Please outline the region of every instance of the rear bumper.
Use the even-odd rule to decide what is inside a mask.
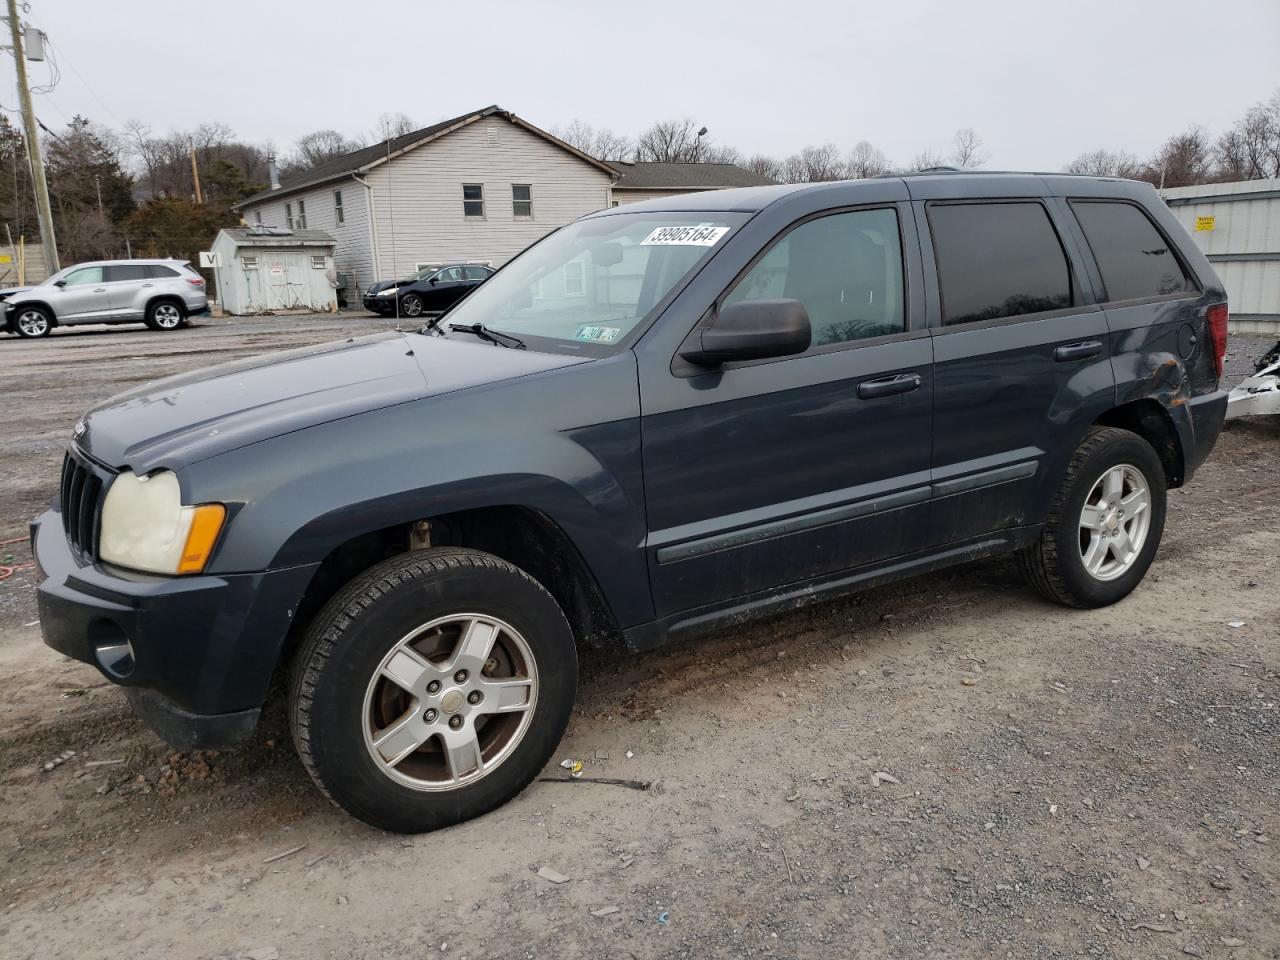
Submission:
[[[299,601],[317,565],[309,565],[264,573],[217,576],[160,577],[115,570],[100,564],[78,566],[67,540],[58,510],[48,511],[31,524],[31,539],[39,576],[37,595],[42,634],[47,645],[68,656],[95,666],[107,679],[128,688],[129,697],[140,716],[169,743],[179,749],[210,748],[241,741],[251,735]]]
[[[1182,406],[1185,416],[1179,427],[1184,453],[1185,480],[1189,480],[1202,463],[1208,458],[1220,434],[1227,411],[1228,391],[1219,390],[1192,399]]]

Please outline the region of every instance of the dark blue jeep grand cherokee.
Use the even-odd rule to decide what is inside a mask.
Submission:
[[[125,686],[137,712],[177,748],[222,746],[251,735],[275,676],[287,676],[291,724],[301,759],[324,793],[357,817],[392,831],[426,831],[486,812],[523,789],[550,758],[569,718],[577,681],[576,643],[622,642],[637,650],[823,597],[993,554],[1015,553],[1037,593],[1064,604],[1089,608],[1119,601],[1141,581],[1162,537],[1168,488],[1184,483],[1212,448],[1224,416],[1225,292],[1210,266],[1147,184],[1070,176],[941,174],[905,178],[711,192],[608,209],[558,230],[513,260],[438,323],[417,334],[391,333],[269,356],[150,384],[96,407],[77,426],[63,469],[60,503],[33,523],[45,641]]]

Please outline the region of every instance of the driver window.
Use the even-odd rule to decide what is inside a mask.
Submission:
[[[890,208],[829,215],[804,223],[788,233],[765,254],[724,299],[723,303],[765,299],[797,299],[805,305],[813,331],[812,345],[818,347],[905,331],[901,245],[896,212]]]
[[[99,266],[81,268],[71,272],[65,277],[65,286],[71,286],[103,283],[103,268]]]

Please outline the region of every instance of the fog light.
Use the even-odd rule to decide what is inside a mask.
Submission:
[[[134,651],[129,640],[119,628],[113,626],[108,629],[99,629],[93,632],[107,635],[94,640],[95,658],[103,670],[109,675],[118,679],[125,679],[133,672],[135,665]]]

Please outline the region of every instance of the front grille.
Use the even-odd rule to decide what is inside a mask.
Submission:
[[[63,525],[72,549],[82,562],[93,562],[97,556],[97,542],[100,522],[102,494],[105,477],[95,468],[68,452],[64,459],[61,481],[60,498]]]

